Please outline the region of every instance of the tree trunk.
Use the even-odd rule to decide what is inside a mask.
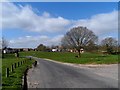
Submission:
[[[2,49],[2,58],[4,58],[4,53]]]
[[[81,54],[79,49],[78,52],[78,57],[81,57]]]

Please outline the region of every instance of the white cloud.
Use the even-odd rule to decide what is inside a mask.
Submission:
[[[76,26],[85,26],[89,29],[93,30],[97,35],[101,35],[107,33],[109,34],[109,32],[117,32],[118,28],[118,13],[117,11],[113,11],[109,13],[105,13],[99,14],[93,16],[89,19],[85,19],[71,20],[66,19],[60,16],[58,17],[53,17],[47,12],[43,12],[42,16],[35,13],[33,8],[29,5],[24,6],[20,5],[16,6],[15,4],[6,2],[8,3],[2,3],[3,8],[2,19],[3,29],[6,28],[19,28],[23,30],[38,32],[53,32],[51,33],[58,32],[68,31],[71,27]]]
[[[17,28],[30,31],[39,32],[58,32],[62,30],[65,30],[65,28],[68,24],[69,26],[70,21],[61,17],[51,17],[51,15],[47,12],[43,12],[43,14],[41,15],[37,15],[34,11],[32,7],[28,5],[24,6],[18,5],[20,6],[17,6],[12,3],[4,3],[2,4],[3,8],[3,14],[2,12],[3,17],[1,18],[3,18],[2,22],[3,26],[3,28]]]
[[[24,6],[20,5],[15,5],[14,3],[4,2],[6,3],[2,3],[2,9],[3,11],[1,15],[0,13],[0,22],[2,22],[3,29],[3,31],[6,27],[7,29],[14,28],[18,28],[22,30],[27,30],[25,31],[31,32],[29,31],[40,33],[49,33],[47,34],[55,33],[59,34],[60,32],[64,32],[71,30],[69,29],[75,26],[86,26],[86,27],[94,32],[100,37],[102,36],[112,36],[111,32],[115,34],[113,35],[117,35],[118,31],[118,12],[114,10],[114,11],[108,13],[104,13],[95,15],[94,14],[91,18],[87,19],[69,20],[64,18],[60,16],[56,17],[53,17],[50,13],[46,12],[46,11],[41,14],[36,14],[36,10],[37,12],[41,12],[38,10],[33,8],[29,5]],[[59,44],[61,39],[64,36],[62,35],[61,35],[56,36],[55,34],[53,38],[48,37],[50,36],[46,36],[42,35],[44,36],[29,36],[19,37],[16,39],[10,40],[10,46],[13,47],[35,47],[39,44],[42,43],[48,45]],[[104,37],[100,38],[102,39]],[[2,18],[2,21],[1,20]]]
[[[96,34],[100,36],[100,35],[107,34],[112,33],[110,32],[117,33],[118,29],[118,12],[117,11],[113,11],[109,13],[98,14],[93,16],[89,19],[85,19],[76,21],[75,27],[76,26],[80,25],[81,26],[85,26],[89,29],[96,33]]]
[[[20,37],[16,39],[10,40],[9,44],[11,48],[12,47],[27,47],[34,48],[38,46],[39,44],[43,44],[48,46],[55,45],[59,45],[62,37],[63,37],[63,35],[59,35],[51,38],[51,37],[46,36],[42,35],[44,36],[30,36]]]

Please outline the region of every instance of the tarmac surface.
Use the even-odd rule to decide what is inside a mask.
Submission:
[[[118,88],[118,66],[117,64],[111,65],[107,65],[99,66],[101,65],[96,66],[92,65],[81,65],[65,63],[61,63],[54,61],[46,59],[42,59],[34,57],[31,58],[34,58],[38,62],[37,66],[32,68],[28,72],[27,78],[28,88],[61,88]]]

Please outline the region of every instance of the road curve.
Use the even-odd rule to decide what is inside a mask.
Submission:
[[[51,61],[45,60],[38,58],[33,58],[38,61],[38,63],[37,67],[33,68],[28,71],[27,82],[28,80],[28,88],[117,88],[118,86],[118,82],[115,80],[114,79],[100,76],[92,72],[87,69],[82,68],[78,68],[62,64],[53,62]]]

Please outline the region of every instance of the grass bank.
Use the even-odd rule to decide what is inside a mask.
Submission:
[[[24,52],[20,53],[23,55],[23,54],[35,56],[40,58],[44,58],[51,59],[57,61],[70,63],[85,64],[114,64],[118,63],[118,55],[104,55],[96,53],[83,53],[81,56],[81,58],[74,57],[78,54],[77,53],[63,52],[45,52],[33,51],[31,52]]]
[[[27,67],[31,67],[32,64],[34,60],[30,60],[22,57],[17,58],[13,55],[15,54],[7,54],[6,53],[5,58],[2,59],[2,90],[9,90],[7,89],[16,90],[21,90],[22,86],[22,79],[24,72],[25,71]],[[9,68],[9,77],[6,77],[6,68]],[[11,71],[11,66],[15,64],[16,62],[16,69],[15,66],[12,72]],[[22,65],[20,62],[18,67],[18,62],[25,61],[25,60],[27,61],[22,63]]]

